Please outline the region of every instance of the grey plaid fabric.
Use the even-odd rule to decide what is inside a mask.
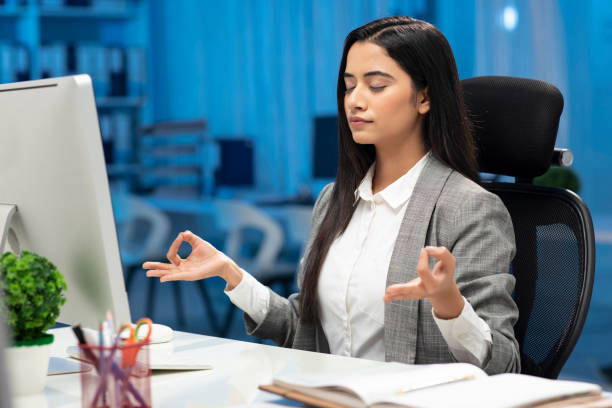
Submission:
[[[520,371],[519,347],[514,335],[513,325],[518,318],[518,310],[511,296],[516,281],[508,272],[515,250],[512,222],[506,208],[498,197],[431,157],[416,184],[396,240],[387,276],[387,285],[406,282],[416,277],[416,267],[420,250],[425,245],[444,246],[452,252],[456,259],[455,279],[462,294],[470,303],[476,312],[490,327],[493,341],[491,351],[482,368],[489,374]],[[441,363],[455,361],[432,316],[430,301],[425,300],[393,301],[385,305],[385,328],[384,337],[386,361],[397,361],[405,363]],[[281,346],[329,353],[329,347],[321,326],[299,322],[299,292],[285,299],[270,290],[269,312],[258,326],[248,315],[244,315],[247,332],[258,337],[271,339]],[[329,183],[320,194],[313,211],[313,228],[305,253],[309,253],[312,242],[326,211],[333,185]],[[303,279],[303,271],[301,265],[298,272],[298,289]]]

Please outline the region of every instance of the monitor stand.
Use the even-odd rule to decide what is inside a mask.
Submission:
[[[9,246],[16,250],[19,246],[16,239],[16,236],[13,230],[9,228],[11,224],[12,217],[17,211],[17,206],[14,204],[0,204],[0,255],[4,252],[5,244],[9,241]]]

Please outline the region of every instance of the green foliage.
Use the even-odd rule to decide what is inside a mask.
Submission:
[[[569,168],[557,167],[551,167],[545,174],[534,179],[534,184],[568,189],[578,194],[581,186],[579,178],[573,170]]]
[[[36,254],[24,250],[19,258],[11,252],[4,253],[0,258],[0,288],[5,302],[0,304],[0,310],[5,317],[12,330],[15,341],[30,340],[42,336],[47,329],[54,325],[60,310],[60,306],[64,304],[66,299],[61,292],[67,289],[67,285],[62,274],[49,260]]]

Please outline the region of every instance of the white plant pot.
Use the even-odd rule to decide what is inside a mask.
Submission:
[[[5,355],[6,359],[10,386],[13,397],[35,394],[43,391],[48,370],[50,350],[53,338],[50,343],[41,345],[22,345],[7,347]]]

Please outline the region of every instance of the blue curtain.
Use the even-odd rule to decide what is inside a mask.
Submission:
[[[581,2],[565,0],[466,0],[459,2],[451,0],[438,0],[437,25],[449,40],[456,56],[460,76],[464,78],[480,75],[505,75],[535,78],[551,82],[560,89],[564,96],[565,104],[558,133],[557,146],[570,148],[575,156],[574,169],[578,172],[582,186],[580,194],[589,206],[597,222],[607,217],[612,226],[612,204],[612,190],[605,187],[612,172],[612,145],[609,141],[612,125],[608,119],[612,114],[612,77],[609,72],[612,61],[612,48],[610,24],[612,20],[612,6],[608,0],[592,0]],[[504,20],[505,9],[517,14],[513,25],[512,18]]]
[[[565,48],[565,35],[559,3],[555,0],[476,0],[475,35],[475,60],[474,75],[506,75],[540,79],[551,83],[560,89],[566,100],[570,99]],[[567,111],[562,116],[557,141],[558,146],[568,147],[570,142],[568,131],[568,116]]]

